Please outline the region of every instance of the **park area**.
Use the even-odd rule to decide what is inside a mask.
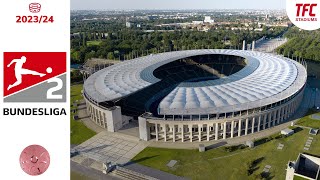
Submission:
[[[95,46],[93,45],[97,46],[100,45],[102,41],[87,41],[87,46]]]
[[[300,128],[295,128],[296,133],[288,137],[282,137],[277,134],[273,136],[255,141],[256,147],[251,148],[240,146],[228,147],[222,147],[210,150],[200,153],[197,149],[193,150],[167,149],[155,148],[149,147],[145,149],[132,160],[141,164],[180,176],[182,176],[194,179],[228,179],[232,180],[247,179],[270,179],[285,179],[286,171],[285,171],[288,161],[296,159],[299,153],[304,152],[316,155],[320,155],[320,135],[315,136],[312,145],[308,151],[304,151],[305,144],[309,137],[309,130]],[[170,160],[175,160],[177,161],[176,165],[170,168],[167,165]],[[265,166],[269,167],[269,173],[262,173]],[[283,149],[278,149],[279,144],[283,145]]]

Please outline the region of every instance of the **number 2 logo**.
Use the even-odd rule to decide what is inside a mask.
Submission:
[[[63,95],[61,94],[53,94],[53,93],[62,89],[63,87],[63,81],[60,79],[56,77],[51,79],[50,79],[46,82],[49,83],[56,83],[57,85],[53,87],[48,89],[47,92],[47,99],[62,99],[63,97]]]

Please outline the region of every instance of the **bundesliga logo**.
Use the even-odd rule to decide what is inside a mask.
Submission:
[[[18,52],[4,52],[4,102],[66,102],[66,53],[62,52]]]

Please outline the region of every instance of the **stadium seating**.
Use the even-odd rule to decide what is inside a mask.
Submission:
[[[156,83],[122,99],[116,104],[122,106],[122,113],[126,115],[136,117],[144,113],[143,110],[152,112],[155,115],[157,115],[157,110],[158,104],[162,98],[164,98],[168,93],[182,82],[195,82],[211,80],[219,78],[218,76],[228,76],[237,72],[243,68],[245,64],[243,60],[238,57],[225,57],[221,55],[207,55],[203,56],[196,56],[178,60],[162,66],[158,68],[154,71],[154,76],[162,80]],[[148,107],[144,107],[147,105]]]

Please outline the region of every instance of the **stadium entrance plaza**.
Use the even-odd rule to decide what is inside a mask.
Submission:
[[[75,162],[98,170],[102,170],[102,163],[110,162],[113,164],[124,164],[128,162],[141,151],[148,146],[148,142],[141,141],[140,142],[138,138],[118,133],[111,133],[106,131],[102,131],[95,136],[81,144],[71,149],[71,160]]]
[[[258,139],[274,134],[291,125],[291,120],[295,120],[303,116],[309,109],[320,105],[320,100],[316,97],[320,97],[320,91],[313,87],[308,86],[306,87],[303,100],[299,108],[291,119],[285,123],[279,125],[250,135],[226,139],[222,139],[217,141],[189,142],[157,142],[153,140],[151,141],[141,141],[138,137],[138,128],[134,125],[131,124],[132,127],[124,128],[118,132],[112,133],[113,132],[108,132],[91,121],[89,117],[82,116],[84,121],[87,126],[94,129],[98,134],[85,142],[71,149],[71,160],[75,162],[98,170],[102,170],[102,163],[110,162],[114,164],[126,164],[135,156],[148,146],[154,147],[186,149],[198,148],[199,144],[203,144],[207,146],[217,147],[221,145],[230,145],[243,143],[246,141]],[[79,114],[86,115],[86,108],[79,108]]]

